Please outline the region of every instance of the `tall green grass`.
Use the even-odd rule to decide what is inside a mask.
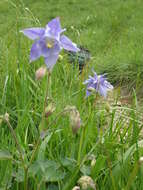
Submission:
[[[96,184],[96,188],[102,190],[106,189],[115,190],[122,189],[126,190],[143,189],[143,184],[142,180],[143,168],[142,163],[138,161],[143,155],[142,129],[143,123],[143,117],[142,108],[136,92],[142,88],[142,41],[143,37],[142,30],[142,8],[143,2],[139,0],[135,1],[131,0],[123,1],[112,0],[108,1],[104,0],[98,1],[87,0],[83,1],[68,0],[58,1],[47,0],[37,1],[28,0],[18,1],[2,0],[0,3],[0,71],[0,115],[4,115],[7,112],[10,116],[10,124],[13,128],[22,151],[24,162],[28,166],[32,154],[40,134],[39,129],[44,101],[45,91],[47,85],[47,81],[46,77],[39,81],[35,81],[35,71],[44,63],[42,58],[34,63],[29,64],[29,56],[30,48],[32,43],[19,33],[20,29],[28,27],[44,25],[51,19],[60,15],[62,25],[66,27],[68,35],[78,44],[86,47],[91,51],[92,59],[87,65],[82,75],[78,75],[78,69],[69,64],[67,56],[63,53],[64,59],[56,64],[53,70],[51,78],[51,90],[50,98],[54,104],[56,109],[54,113],[49,117],[47,127],[48,130],[45,138],[40,141],[37,151],[28,171],[28,189],[55,190],[70,190],[77,184],[80,177],[86,175],[90,176]],[[2,122],[0,125],[0,189],[4,190],[9,189],[24,189],[24,185],[25,179],[23,165],[21,162],[19,152],[6,123]],[[115,89],[115,93],[109,95],[107,101],[101,98],[90,97],[85,100],[85,88],[82,83],[91,72],[92,67],[99,73],[107,72],[110,81],[114,84],[127,86],[129,90],[135,88],[130,98],[130,104],[123,104],[121,97],[120,90]],[[80,113],[82,125],[77,134],[73,135],[68,116],[64,114],[58,114],[68,105],[75,105]],[[93,166],[93,159],[97,162]]]

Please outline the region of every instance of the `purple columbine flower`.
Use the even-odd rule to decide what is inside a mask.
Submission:
[[[113,86],[106,80],[105,75],[106,74],[102,75],[97,75],[96,72],[93,71],[94,75],[93,77],[91,76],[89,76],[89,80],[88,78],[84,83],[86,86],[87,84],[86,96],[88,97],[91,93],[93,91],[97,91],[100,95],[105,97],[105,99],[107,95],[107,91],[112,90],[113,88]]]
[[[31,49],[30,58],[30,62],[34,61],[40,57],[41,56],[43,56],[45,60],[46,66],[47,64],[48,69],[52,69],[56,62],[58,58],[60,51],[64,48],[65,50],[77,52],[78,50],[79,52],[79,48],[77,48],[76,44],[71,41],[68,37],[62,34],[66,29],[62,29],[60,23],[60,19],[57,17],[49,22],[46,26],[45,28],[28,28],[21,31],[26,36],[32,40],[34,40],[34,42]]]

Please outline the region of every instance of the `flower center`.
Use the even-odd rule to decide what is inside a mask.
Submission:
[[[49,48],[53,48],[54,44],[55,43],[53,39],[47,39],[46,42],[46,46]]]

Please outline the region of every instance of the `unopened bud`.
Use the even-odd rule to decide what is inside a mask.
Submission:
[[[96,163],[96,159],[94,159],[96,158],[92,159],[91,163],[91,167],[94,167]]]
[[[139,162],[141,164],[143,164],[143,157],[140,157]]]
[[[61,62],[63,60],[63,56],[59,54],[59,57],[58,57]]]
[[[71,29],[74,30],[74,26],[71,26]]]
[[[106,111],[109,112],[110,112],[111,108],[108,102],[107,104],[106,102],[105,107]]]
[[[76,134],[81,125],[80,113],[79,112],[76,108],[75,106],[68,106],[64,109],[65,113],[69,113],[71,127],[72,127],[73,134]]]
[[[80,190],[80,187],[79,186],[75,186],[75,188],[74,186],[72,190]]]
[[[96,190],[96,188],[95,184],[93,180],[90,176],[82,176],[78,181],[78,183],[81,187],[83,190],[88,190],[86,189],[90,188],[94,190]]]
[[[55,110],[56,109],[53,103],[51,103],[46,107],[45,112],[45,117],[47,117],[48,118]]]
[[[90,87],[86,89],[90,92],[95,92],[95,88],[91,87]]]
[[[80,115],[78,111],[79,110],[75,110],[71,112],[70,117],[71,124],[73,133],[76,134],[81,125],[81,122]]]
[[[39,80],[45,76],[47,71],[46,67],[40,67],[36,72],[35,74],[36,80]]]
[[[5,121],[9,121],[9,114],[7,113],[5,113],[4,118]]]

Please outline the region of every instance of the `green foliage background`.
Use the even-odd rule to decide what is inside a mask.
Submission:
[[[57,114],[67,105],[75,105],[80,113],[83,125],[76,136],[73,135],[68,118],[63,115],[53,124],[48,126],[49,130],[47,136],[40,146],[37,156],[29,172],[29,189],[37,189],[37,185],[42,190],[49,189],[70,190],[77,184],[77,180],[83,175],[90,175],[96,183],[96,187],[101,190],[108,189],[114,190],[123,189],[139,190],[143,189],[142,175],[143,171],[142,165],[137,164],[139,159],[143,154],[142,143],[142,108],[135,93],[140,93],[140,102],[142,99],[143,57],[143,0],[46,0],[0,0],[0,116],[7,112],[10,114],[10,122],[14,129],[25,156],[25,160],[27,163],[32,153],[32,147],[35,145],[39,135],[38,127],[40,122],[44,99],[46,84],[46,77],[40,82],[35,81],[35,71],[44,63],[42,58],[33,63],[29,64],[29,53],[32,42],[22,35],[19,31],[24,28],[39,26],[44,26],[51,19],[59,15],[63,27],[67,28],[66,34],[76,43],[85,47],[91,52],[92,58],[85,69],[83,75],[78,76],[78,69],[74,68],[68,62],[67,56],[63,53],[64,59],[56,64],[52,73],[51,97],[55,104],[56,110],[53,115],[49,118],[49,124],[55,119]],[[0,184],[1,190],[6,189],[23,189],[24,176],[22,167],[17,160],[19,160],[19,155],[17,149],[6,124],[3,122],[0,127]],[[130,105],[123,105],[119,102],[120,96],[118,90],[116,95],[111,96],[108,103],[100,99],[96,102],[94,98],[85,99],[85,90],[82,82],[91,72],[93,67],[98,74],[106,72],[111,83],[118,86],[124,86],[130,90],[134,88],[133,98]],[[91,158],[96,157],[96,164],[92,169],[91,164]]]

